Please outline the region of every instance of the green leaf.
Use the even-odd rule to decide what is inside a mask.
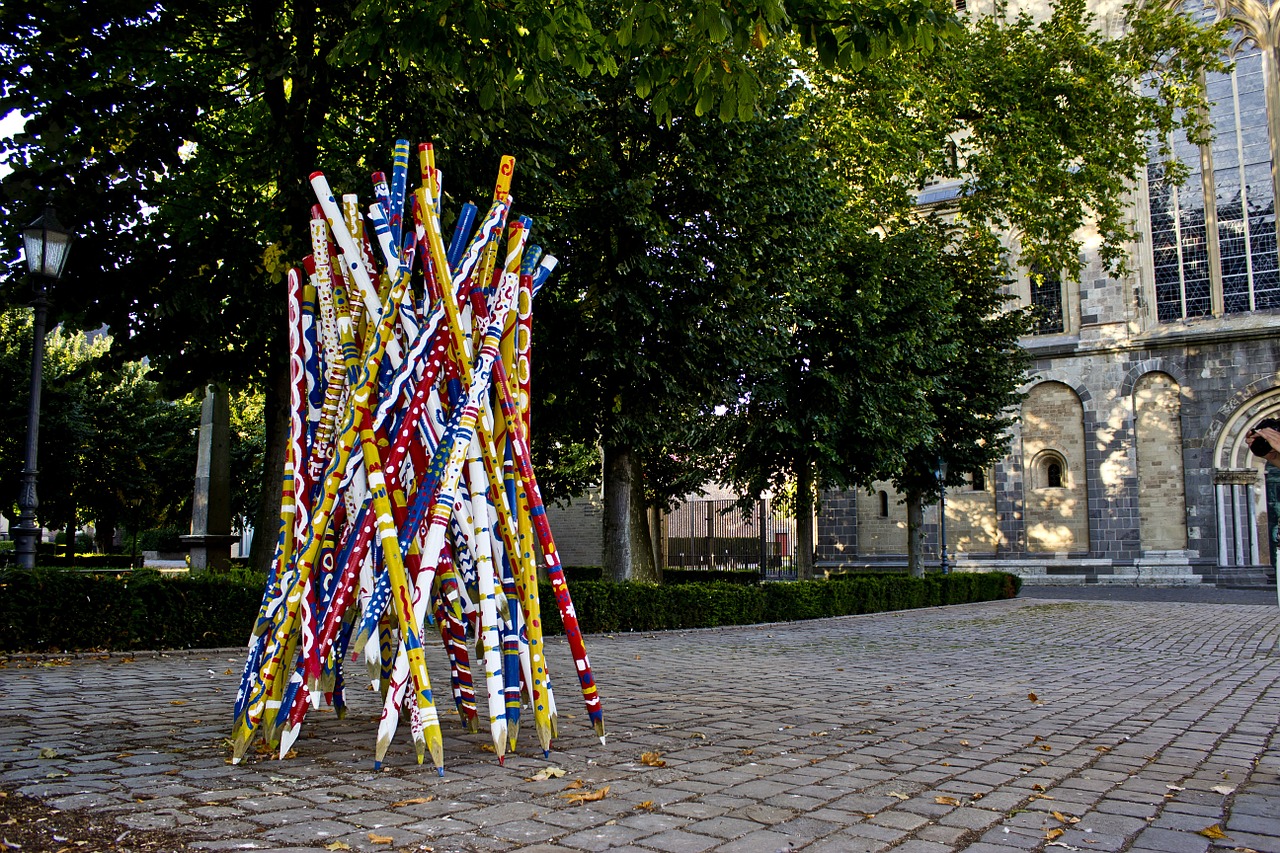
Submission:
[[[733,88],[726,86],[726,90],[720,102],[719,115],[720,120],[725,122],[730,121],[737,117],[738,108],[737,93]]]

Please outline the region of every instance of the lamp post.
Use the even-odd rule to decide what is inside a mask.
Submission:
[[[57,220],[50,204],[42,215],[23,230],[24,250],[34,294],[33,352],[25,461],[21,479],[19,524],[13,531],[19,566],[25,569],[34,569],[40,530],[36,523],[37,496],[37,457],[44,346],[48,306],[48,285],[59,280],[65,267],[72,236]]]
[[[945,458],[939,456],[935,472],[939,485],[940,491],[939,528],[940,549],[941,553],[940,569],[943,574],[948,574],[950,570],[948,558],[946,536],[946,516],[945,505],[946,479],[948,468],[948,464]]]

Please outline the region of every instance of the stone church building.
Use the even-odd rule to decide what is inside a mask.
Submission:
[[[1136,239],[1130,247],[1132,274],[1113,278],[1087,249],[1080,281],[1022,278],[1015,285],[1020,303],[1036,307],[1037,329],[1022,342],[1034,361],[1008,456],[990,470],[970,473],[964,487],[947,489],[945,533],[950,560],[960,569],[1002,568],[1020,573],[1029,582],[1259,583],[1274,578],[1274,508],[1280,488],[1280,473],[1271,467],[1270,502],[1263,462],[1250,454],[1242,436],[1263,417],[1280,417],[1280,284],[1275,200],[1280,193],[1275,166],[1280,135],[1280,80],[1277,75],[1277,7],[1224,0],[1200,13],[1206,21],[1222,15],[1235,21],[1239,40],[1228,72],[1206,79],[1215,139],[1203,148],[1175,138],[1175,154],[1191,172],[1181,187],[1168,183],[1154,161],[1131,194]],[[906,515],[890,485],[867,492],[825,495],[818,523],[819,563],[826,566],[892,564],[905,558]],[[921,207],[944,207],[957,188],[934,185],[920,194]],[[939,555],[937,506],[925,514],[930,553]],[[1104,27],[1123,25],[1098,9]]]

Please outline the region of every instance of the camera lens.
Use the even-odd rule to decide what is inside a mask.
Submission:
[[[1260,457],[1264,457],[1273,450],[1267,439],[1260,437],[1256,437],[1249,445],[1251,453],[1256,456]]]

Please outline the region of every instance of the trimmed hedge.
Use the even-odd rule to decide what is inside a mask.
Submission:
[[[108,649],[112,650],[202,648],[241,646],[248,640],[250,628],[259,608],[263,593],[261,584],[215,576],[165,577],[154,571],[99,573],[51,569],[15,570],[0,571],[0,648],[8,651]]]
[[[210,575],[166,577],[149,570],[113,573],[41,569],[0,571],[0,651],[53,651],[206,648],[241,646],[246,642],[264,592],[261,579]],[[788,621],[1013,598],[1022,586],[1019,577],[1005,573],[955,573],[914,578],[906,575],[875,575],[827,580],[771,583],[751,586],[721,582],[662,585],[581,580],[569,584],[583,633],[669,630]],[[550,584],[541,584],[540,595],[544,633],[564,632]]]
[[[867,575],[808,581],[767,583],[751,586],[727,583],[660,585],[636,583],[583,582],[570,585],[581,630],[585,633],[670,630],[791,621],[1016,598],[1022,579],[1008,572],[931,574],[921,578],[904,575]],[[549,587],[544,586],[540,594],[545,632],[560,633],[562,628]]]

